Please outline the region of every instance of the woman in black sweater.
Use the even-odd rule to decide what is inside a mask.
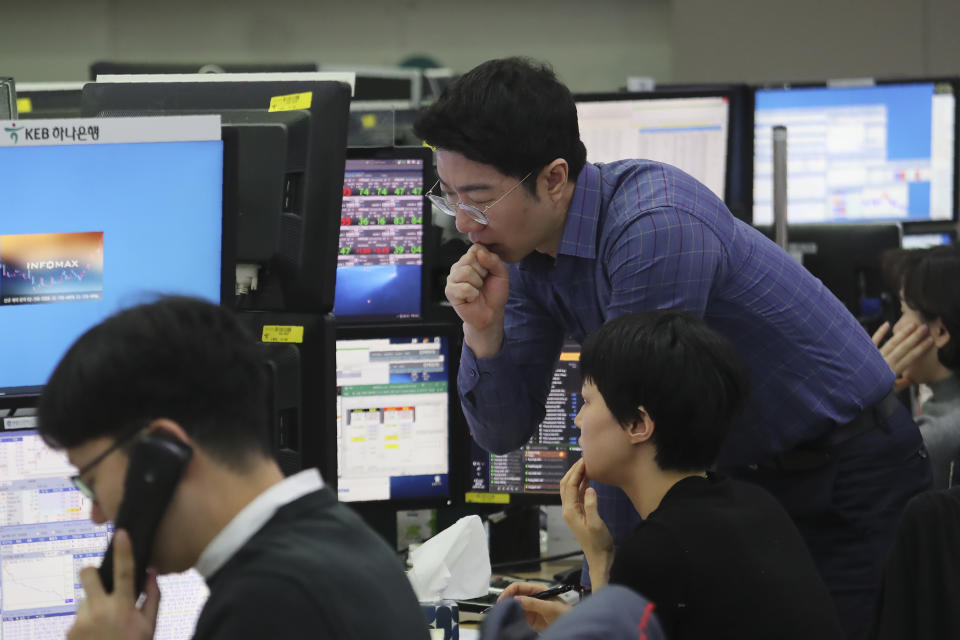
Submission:
[[[577,418],[583,455],[560,484],[564,518],[585,552],[594,591],[611,582],[626,585],[654,602],[665,633],[674,640],[708,638],[801,640],[843,638],[835,607],[793,522],[775,499],[761,488],[706,471],[716,456],[730,424],[745,399],[745,379],[731,345],[697,318],[674,310],[625,315],[602,327],[585,341],[581,361],[584,403]],[[597,511],[597,494],[589,482],[593,480],[622,488],[644,521],[616,547]],[[561,603],[526,597],[543,587],[520,582],[504,592],[517,597],[532,623],[542,629],[568,608]]]

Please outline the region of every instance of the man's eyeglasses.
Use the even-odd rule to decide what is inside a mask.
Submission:
[[[427,196],[436,207],[448,215],[456,217],[458,209],[464,212],[473,220],[486,226],[489,222],[485,212],[502,200],[524,182],[533,172],[529,173],[516,184],[504,193],[492,203],[481,208],[460,201],[453,203],[442,196],[434,193],[434,192],[440,181],[438,180],[428,192]]]
[[[141,433],[144,427],[138,426],[138,427],[122,435],[116,439],[114,443],[88,463],[75,474],[71,478],[71,480],[80,493],[92,501],[96,501],[95,493],[89,485],[82,478],[87,474],[108,456],[112,453],[126,444]]]

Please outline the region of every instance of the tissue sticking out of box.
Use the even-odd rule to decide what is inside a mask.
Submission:
[[[420,602],[429,602],[444,599],[466,599],[479,597],[488,593],[491,574],[487,536],[480,518],[474,514],[463,518],[425,542],[409,554],[412,566],[407,575]]]

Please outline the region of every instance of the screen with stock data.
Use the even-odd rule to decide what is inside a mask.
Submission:
[[[347,158],[343,194],[334,314],[340,318],[373,320],[378,319],[406,319],[419,317],[421,312],[422,267],[424,226],[424,161],[420,158]]]
[[[450,364],[450,343],[447,335],[421,335],[410,337],[375,337],[337,340],[336,355],[337,385],[337,438],[338,498],[346,502],[439,498],[449,496]]]
[[[515,451],[501,455],[488,453],[471,440],[470,481],[467,492],[524,494],[558,494],[560,481],[569,468],[580,458],[579,430],[573,423],[582,403],[582,381],[579,364],[580,346],[568,341],[564,346],[554,371],[550,390],[545,403],[545,417],[527,444]]]
[[[721,199],[725,198],[728,150],[730,107],[729,98],[720,96],[671,98],[650,96],[646,97],[625,95],[616,99],[578,100],[577,107],[581,139],[586,147],[588,161],[607,163],[625,159],[646,159],[673,165],[688,173],[712,190]]]
[[[0,432],[0,636],[5,640],[61,640],[73,622],[78,602],[84,597],[78,574],[83,567],[100,565],[112,527],[96,525],[89,520],[91,504],[74,486],[69,478],[75,471],[63,453],[48,448],[34,430]],[[162,595],[157,630],[154,636],[157,640],[185,640],[191,637],[200,611],[208,595],[206,584],[198,573],[191,571],[183,574],[160,576],[159,581]]]
[[[790,224],[848,222],[952,220],[954,202],[956,101],[952,82],[918,82],[914,83],[855,86],[776,88],[757,90],[755,102],[754,169],[754,224],[772,224],[773,188],[772,127],[782,124],[787,129],[787,218]]]

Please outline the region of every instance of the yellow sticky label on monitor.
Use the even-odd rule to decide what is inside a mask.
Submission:
[[[572,361],[580,361],[580,352],[561,352],[559,359],[559,361],[563,362]]]
[[[23,97],[21,98],[17,98],[17,109],[20,114],[28,113],[32,113],[32,100],[28,97]]]
[[[272,325],[264,325],[262,332],[261,341],[267,343],[295,343],[299,344],[303,342],[304,326]]]
[[[377,118],[376,114],[370,113],[368,114],[363,114],[361,117],[361,124],[364,129],[371,129],[377,127]]]
[[[468,503],[493,504],[510,504],[510,494],[504,493],[467,492],[465,494],[465,502]]]
[[[302,109],[310,109],[312,102],[312,92],[298,93],[272,97],[270,103],[268,110],[270,112],[288,111]]]

